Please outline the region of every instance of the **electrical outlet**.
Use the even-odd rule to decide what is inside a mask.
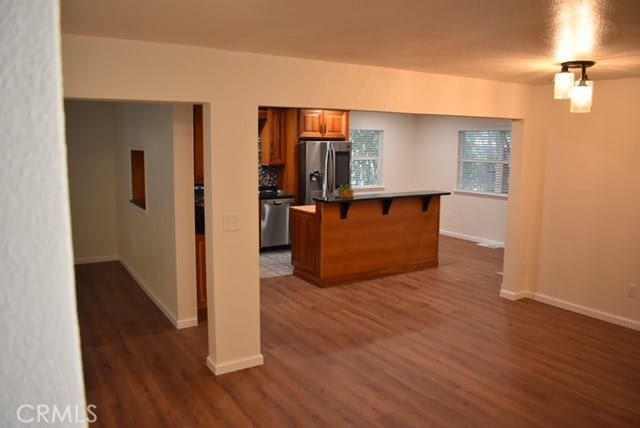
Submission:
[[[637,284],[630,284],[628,289],[627,296],[630,298],[635,298],[636,296],[637,288]]]

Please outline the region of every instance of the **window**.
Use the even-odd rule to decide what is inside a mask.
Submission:
[[[350,129],[352,144],[351,175],[351,187],[373,187],[382,185],[382,154],[383,130]]]
[[[132,197],[130,202],[146,210],[145,172],[144,151],[136,150],[131,150],[131,181]]]
[[[459,144],[457,190],[500,195],[509,195],[509,183],[511,140],[511,130],[481,130],[479,131],[459,131]]]

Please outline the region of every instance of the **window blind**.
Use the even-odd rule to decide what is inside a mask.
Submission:
[[[509,195],[509,181],[511,146],[511,130],[481,130],[479,131],[459,131],[459,146],[457,186],[459,190],[492,194]]]
[[[378,186],[382,185],[382,152],[383,130],[353,129],[350,130],[352,143],[351,162],[351,187],[357,187]]]

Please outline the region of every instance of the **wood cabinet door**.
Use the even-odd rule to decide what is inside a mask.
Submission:
[[[328,110],[324,110],[323,114],[324,130],[324,138],[346,140],[349,138],[349,111]]]
[[[319,276],[320,272],[318,271],[319,261],[319,237],[315,214],[307,213],[296,210],[292,210],[292,218],[291,216],[292,226],[291,261],[295,268]]]
[[[298,126],[299,138],[304,139],[318,139],[323,138],[323,110],[317,109],[299,109],[299,115]]]
[[[203,105],[193,105],[193,131],[194,145],[193,143],[194,151],[194,184],[199,185],[203,185],[204,183],[203,136]]]
[[[298,124],[299,138],[304,139],[317,139],[346,140],[349,136],[349,111],[333,110],[307,109],[300,109]]]
[[[299,150],[298,145],[299,141],[298,136],[298,111],[294,108],[290,108],[285,110],[287,116],[286,125],[287,129],[286,134],[286,160],[283,172],[282,188],[285,193],[294,195],[297,201],[299,190]]]
[[[275,166],[285,165],[286,161],[286,149],[287,127],[287,118],[286,109],[272,109],[273,129],[272,127],[273,136],[270,157],[270,165]]]
[[[269,166],[281,166],[285,164],[286,160],[286,145],[287,127],[286,122],[287,120],[286,109],[272,108],[267,108],[267,120],[261,135],[261,148],[262,152],[261,159],[261,164]]]
[[[197,306],[198,310],[203,309],[207,307],[207,295],[206,272],[206,264],[205,239],[204,235],[196,235],[196,274],[197,296]]]

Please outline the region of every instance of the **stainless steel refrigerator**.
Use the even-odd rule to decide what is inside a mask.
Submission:
[[[351,142],[347,141],[301,141],[299,145],[300,167],[300,191],[302,203],[307,205],[314,204],[313,197],[330,197],[336,195],[338,187],[344,184],[350,184],[351,172]]]

